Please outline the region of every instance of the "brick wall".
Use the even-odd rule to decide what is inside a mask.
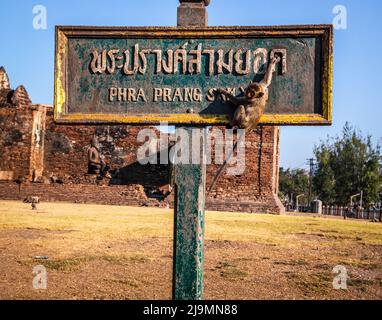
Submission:
[[[1,148],[0,155],[0,172],[8,172],[13,179],[30,179],[30,174],[29,170],[30,164],[31,139],[33,116],[29,109],[25,110],[18,110],[14,108],[0,108],[0,144]]]
[[[157,190],[170,182],[170,169],[168,165],[140,165],[136,158],[138,146],[137,135],[141,127],[131,126],[84,126],[56,125],[53,120],[52,108],[47,106],[32,105],[25,89],[21,86],[14,91],[3,91],[0,107],[0,194],[1,199],[22,199],[29,195],[38,195],[45,201],[61,201],[134,205],[172,206],[173,202],[172,195],[163,200]],[[281,213],[283,208],[277,196],[278,189],[279,127],[263,126],[246,136],[245,169],[240,175],[229,175],[225,172],[207,198],[206,207],[211,210]],[[110,168],[111,179],[97,180],[96,176],[87,174],[87,151],[94,134],[99,140],[101,152]],[[207,187],[209,186],[220,165],[212,164],[207,166]]]
[[[153,188],[160,187],[169,183],[169,167],[165,165],[140,165],[136,158],[138,146],[137,142],[137,134],[142,127],[132,126],[120,126],[116,125],[106,126],[82,126],[56,125],[53,120],[52,110],[48,110],[46,118],[45,149],[45,164],[44,175],[47,177],[55,176],[66,183],[87,184],[92,183],[92,177],[87,176],[87,153],[92,137],[96,136],[99,142],[102,155],[105,157],[105,161],[110,167],[110,171],[113,177],[111,180],[98,181],[99,184],[120,185],[140,184],[148,188]]]
[[[33,107],[31,101],[27,92],[23,86],[19,86],[15,90],[11,90],[8,77],[4,68],[0,66],[0,159],[0,179],[21,181],[31,179],[31,168],[32,136],[35,112],[38,108]]]
[[[278,190],[278,171],[279,143],[279,128],[271,126],[263,126],[246,136],[245,151],[245,169],[243,173],[239,175],[229,175],[225,172],[218,181],[215,188],[210,193],[207,200],[207,207],[212,210],[225,211],[267,212],[272,213],[283,213],[283,207],[277,196]],[[219,166],[215,164],[212,164],[207,167],[207,186],[209,186]]]

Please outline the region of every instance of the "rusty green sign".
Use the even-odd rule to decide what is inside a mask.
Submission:
[[[274,55],[280,58],[271,88],[266,113],[262,118],[262,123],[279,125],[308,124],[331,124],[332,52],[332,27],[328,25],[308,26],[258,27],[200,27],[196,28],[170,27],[56,27],[55,120],[61,123],[122,123],[157,124],[161,122],[189,125],[219,125],[228,123],[230,106],[214,93],[215,88],[225,88],[235,95],[241,95],[249,82],[262,79],[268,62]]]

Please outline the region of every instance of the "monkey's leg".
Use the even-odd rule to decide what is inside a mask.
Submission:
[[[236,126],[240,129],[246,128],[247,120],[247,116],[245,107],[243,105],[239,105],[234,114],[232,122],[231,121],[232,126]]]

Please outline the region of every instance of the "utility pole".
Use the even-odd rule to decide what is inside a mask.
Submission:
[[[312,200],[312,182],[314,167],[315,166],[314,162],[314,158],[309,158],[311,159],[307,159],[310,167],[309,174],[309,182],[308,199],[308,204],[310,207]]]

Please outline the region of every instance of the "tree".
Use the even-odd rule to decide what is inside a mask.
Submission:
[[[332,204],[335,198],[335,177],[334,172],[331,167],[331,154],[329,149],[325,145],[321,145],[320,148],[316,148],[315,152],[317,167],[313,177],[313,188],[314,192],[318,195],[319,199],[323,201],[326,204]]]
[[[309,175],[305,170],[301,169],[288,169],[284,170],[281,166],[280,170],[279,181],[279,187],[281,196],[285,197],[287,196],[289,200],[295,199],[297,195],[306,193],[308,188],[309,182]]]
[[[315,147],[314,152],[317,163],[317,168],[314,175],[313,182],[314,189],[320,199],[329,204],[348,205],[350,196],[363,191],[363,201],[366,206],[379,200],[379,194],[381,190],[381,155],[379,146],[374,146],[370,136],[365,137],[359,132],[347,123],[346,123],[340,136],[329,138]]]

